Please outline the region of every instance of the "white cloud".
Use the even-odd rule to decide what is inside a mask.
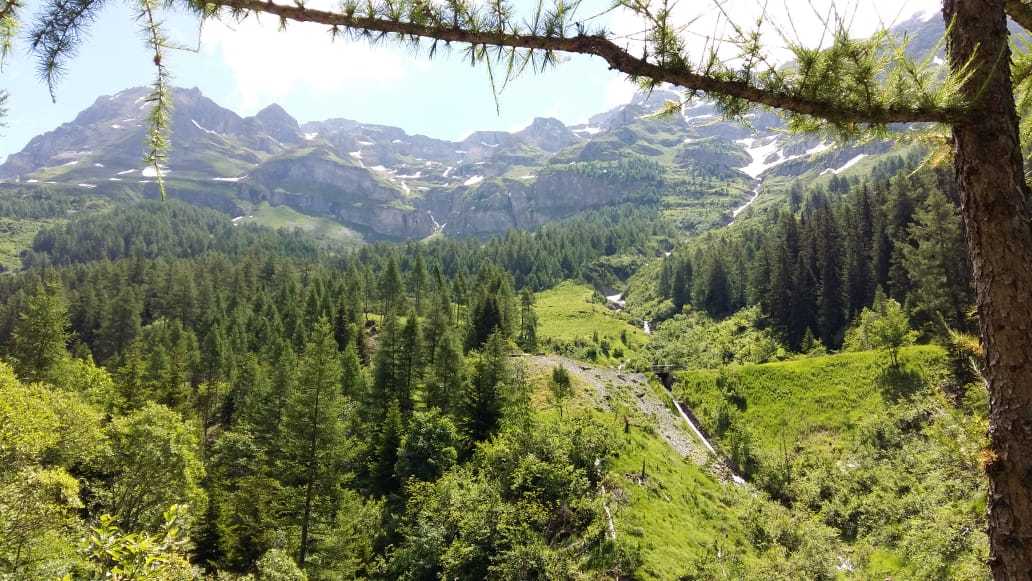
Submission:
[[[210,23],[204,30],[203,51],[219,59],[231,71],[238,97],[237,108],[243,112],[250,112],[295,92],[309,91],[315,94],[326,95],[370,84],[393,84],[405,78],[406,73],[421,66],[418,59],[394,46],[370,47],[366,41],[332,40],[326,27],[309,23],[290,23],[285,31],[279,31],[279,22],[267,17],[260,22],[250,19],[242,23]]]
[[[629,103],[638,89],[636,85],[630,81],[623,75],[618,75],[610,79],[606,85],[606,105],[610,108]]]

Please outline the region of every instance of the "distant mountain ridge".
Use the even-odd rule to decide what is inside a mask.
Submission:
[[[727,223],[733,209],[748,199],[758,177],[765,175],[793,176],[846,171],[866,155],[883,152],[888,147],[838,148],[814,138],[785,136],[779,118],[767,112],[750,115],[748,127],[723,121],[709,102],[696,102],[677,115],[655,116],[666,100],[679,99],[678,93],[658,90],[648,95],[637,95],[630,103],[591,117],[587,124],[570,127],[555,119],[538,118],[520,132],[478,131],[456,142],[409,134],[400,128],[335,119],[300,124],[276,103],[249,117],[242,117],[204,96],[197,88],[173,90],[172,147],[164,175],[171,196],[243,217],[262,204],[287,207],[304,214],[330,218],[371,238],[418,239],[442,232],[452,235],[487,235],[516,227],[527,228],[592,209],[626,203],[651,204],[691,230]],[[148,89],[140,87],[101,97],[70,122],[32,139],[27,146],[0,166],[0,192],[35,188],[125,200],[156,196],[156,171],[141,164],[147,127]],[[931,47],[926,40],[936,29],[933,21],[904,23],[920,30],[912,44]]]

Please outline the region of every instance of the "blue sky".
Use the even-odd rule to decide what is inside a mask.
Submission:
[[[457,140],[474,130],[489,129],[512,130],[525,126],[536,116],[556,117],[569,124],[583,122],[589,116],[629,100],[634,88],[599,59],[572,56],[557,69],[521,77],[501,94],[501,111],[496,113],[486,69],[463,62],[461,49],[439,55],[432,61],[410,49],[393,46],[370,47],[364,42],[332,41],[319,26],[295,24],[282,33],[274,20],[227,24],[207,23],[202,33],[196,21],[185,15],[169,14],[165,24],[170,36],[181,44],[200,48],[199,52],[173,51],[170,65],[176,86],[197,87],[219,104],[247,116],[276,101],[301,122],[337,117],[398,126],[409,132]],[[56,103],[51,102],[46,86],[37,77],[25,40],[17,44],[0,77],[0,87],[9,91],[7,126],[0,130],[0,160],[20,149],[34,136],[71,120],[98,97],[150,82],[153,73],[148,54],[135,25],[131,9],[122,3],[108,3],[59,85]],[[877,9],[857,11],[855,29],[861,33],[876,24],[875,13],[882,22],[935,6],[936,0],[866,0]],[[599,19],[599,23],[621,34],[640,31],[640,24],[626,15],[614,12]],[[732,14],[758,13],[757,0],[720,0],[740,5]],[[586,0],[579,14],[590,15],[609,4],[604,0]],[[23,19],[39,6],[38,0],[29,0]],[[797,25],[808,16],[795,11],[790,15]]]

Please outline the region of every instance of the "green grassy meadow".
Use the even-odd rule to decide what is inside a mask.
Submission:
[[[867,419],[884,413],[891,404],[917,388],[940,381],[945,374],[946,352],[938,346],[918,346],[905,349],[901,354],[905,375],[895,377],[887,373],[888,354],[875,351],[851,352],[756,365],[745,365],[724,370],[727,380],[744,397],[745,407],[741,412],[742,420],[754,436],[754,446],[762,461],[772,459],[782,453],[784,445],[827,446],[836,448]],[[675,391],[678,398],[691,406],[709,430],[716,430],[717,407],[722,399],[717,383],[719,372],[710,370],[681,372]]]
[[[320,241],[337,246],[352,247],[363,244],[362,236],[357,232],[328,218],[310,216],[298,212],[287,206],[271,206],[267,203],[263,203],[241,221],[247,223],[253,223],[277,229],[299,229]]]
[[[631,342],[641,345],[649,339],[640,328],[635,326],[604,305],[592,302],[593,289],[586,285],[566,281],[553,288],[537,294],[535,308],[539,321],[538,335],[542,338],[549,338],[561,341],[590,340],[595,332],[601,337],[619,338],[624,331]]]

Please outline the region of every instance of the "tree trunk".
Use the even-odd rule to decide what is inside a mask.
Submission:
[[[319,410],[321,390],[321,383],[317,383],[313,386],[315,390],[314,404],[312,412],[310,429],[312,429],[307,468],[307,477],[299,552],[299,566],[303,569],[307,558],[314,484],[316,476],[316,467],[318,450]]]
[[[1008,31],[1003,0],[944,0],[943,13],[947,23],[954,21],[947,38],[951,68],[956,71],[974,54],[975,73],[964,89],[974,110],[965,120],[954,124],[955,165],[974,276],[980,328],[986,352],[990,402],[990,443],[985,466],[989,479],[988,509],[991,571],[996,580],[1032,580],[1032,215],[1029,192],[1025,183],[1011,79]]]

